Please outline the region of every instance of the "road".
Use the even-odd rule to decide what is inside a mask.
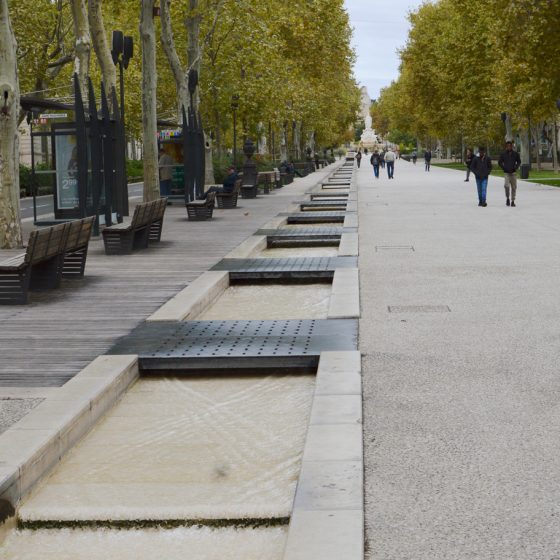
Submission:
[[[53,217],[53,196],[51,195],[37,197],[37,215],[43,218],[49,218]],[[33,221],[33,198],[31,197],[20,199],[21,215],[22,221]],[[129,199],[134,199],[142,196],[143,183],[132,183],[128,185],[129,191]]]

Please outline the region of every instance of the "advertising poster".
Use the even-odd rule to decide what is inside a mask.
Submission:
[[[76,139],[75,135],[57,135],[55,139],[56,163],[56,181],[57,203],[59,209],[73,209],[79,206],[78,177],[78,160]]]

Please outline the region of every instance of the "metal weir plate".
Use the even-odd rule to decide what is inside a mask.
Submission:
[[[287,220],[287,224],[306,223],[343,223],[346,213],[345,211],[326,211],[324,212],[302,212],[295,214],[288,215]]]
[[[287,228],[271,229],[264,229],[256,231],[256,235],[264,235],[270,237],[280,237],[285,238],[298,237],[327,237],[327,236],[339,238],[344,233],[352,230],[352,228],[344,228],[341,226],[324,227],[318,226],[311,226],[307,228],[303,227],[296,229]]]
[[[314,208],[333,207],[339,207],[346,208],[348,200],[339,201],[333,200],[323,201],[319,200],[317,201],[311,201],[299,202],[302,209],[306,207]]]
[[[215,265],[211,270],[222,271],[228,271],[230,275],[230,280],[267,279],[315,279],[330,278],[334,275],[334,271],[339,268],[357,268],[357,257],[299,257],[297,258],[238,259],[224,259]]]
[[[110,350],[109,354],[137,354],[142,370],[181,370],[194,373],[211,370],[223,373],[236,371],[267,370],[282,372],[290,369],[311,370],[316,368],[321,351],[332,351],[355,350],[357,346],[357,320],[270,320],[266,321],[213,321],[155,322],[142,324],[129,335],[123,338]]]

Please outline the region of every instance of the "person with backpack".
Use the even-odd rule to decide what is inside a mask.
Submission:
[[[412,160],[413,164],[416,164],[417,160],[417,152],[414,150],[412,153]]]
[[[360,168],[360,167],[362,156],[361,150],[358,150],[357,154],[356,155],[357,167]]]
[[[370,157],[370,162],[373,167],[374,175],[378,180],[379,176],[380,156],[376,150],[374,153],[373,151],[371,158]]]

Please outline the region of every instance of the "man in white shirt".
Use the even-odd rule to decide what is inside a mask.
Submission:
[[[389,179],[393,179],[394,171],[394,162],[395,164],[396,155],[394,151],[390,148],[389,148],[387,152],[385,154],[385,160],[387,169],[388,177]]]

